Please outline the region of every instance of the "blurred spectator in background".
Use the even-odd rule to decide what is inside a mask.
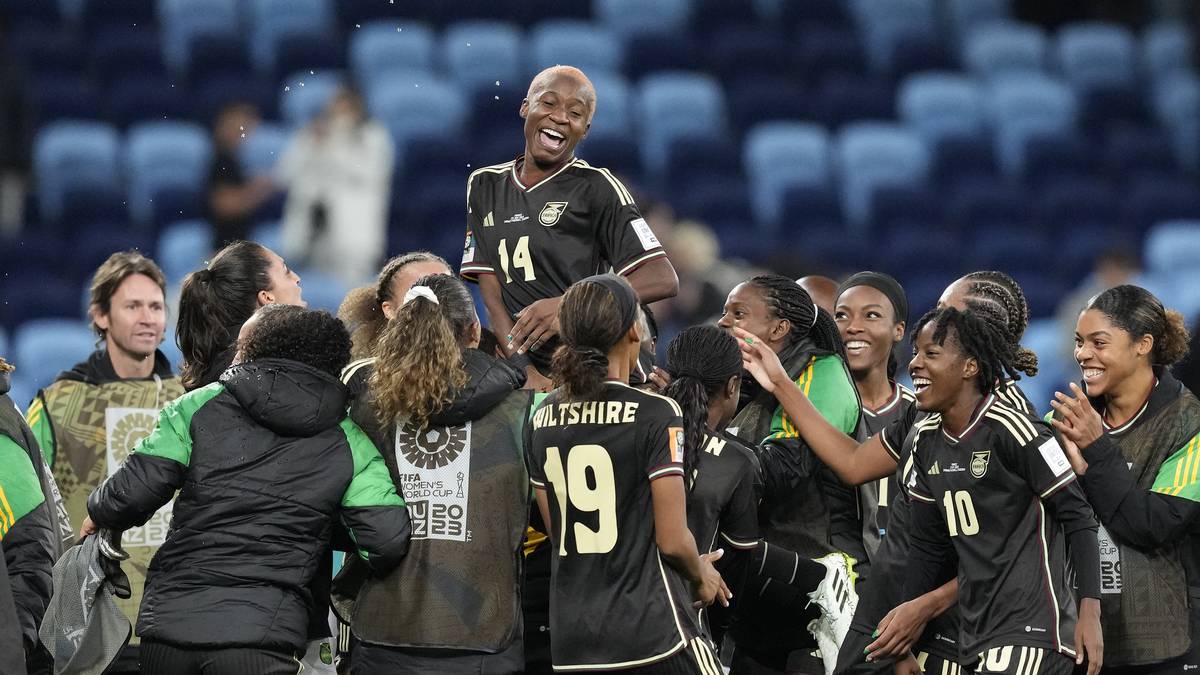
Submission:
[[[1141,272],[1141,264],[1137,255],[1123,249],[1110,249],[1097,256],[1092,271],[1079,286],[1069,293],[1060,303],[1056,313],[1056,321],[1060,327],[1061,343],[1065,350],[1064,357],[1069,359],[1068,363],[1074,364],[1074,343],[1073,338],[1079,315],[1094,296],[1118,285],[1139,283],[1137,279]]]
[[[345,84],[332,99],[323,113],[293,138],[278,168],[279,180],[288,191],[283,222],[283,254],[306,268],[337,277],[346,284],[359,284],[375,271],[386,246],[387,215],[394,158],[393,144],[386,129],[378,122],[368,117],[361,94]]]
[[[820,275],[807,275],[796,280],[796,283],[806,290],[818,306],[833,316],[836,299],[838,295],[838,282],[828,277]]]
[[[247,135],[252,134],[260,120],[259,112],[253,104],[236,100],[225,104],[217,113],[213,126],[214,155],[207,186],[206,205],[207,216],[215,231],[215,244],[219,247],[234,240],[247,239],[255,212],[276,193],[276,188],[269,177],[248,177],[241,163],[238,152]]]
[[[25,189],[30,166],[31,122],[22,68],[9,49],[9,27],[5,17],[0,16],[0,234],[10,234],[19,230],[23,224]]]
[[[728,290],[745,278],[747,271],[722,260],[719,243],[716,236],[707,225],[695,221],[685,220],[674,225],[664,239],[673,259],[677,258],[676,268],[680,278],[680,288],[677,296],[653,305],[657,319],[665,334],[673,334],[683,327],[711,322],[720,314]]]

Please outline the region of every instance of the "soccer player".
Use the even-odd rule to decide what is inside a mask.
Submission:
[[[416,280],[429,275],[454,273],[448,262],[436,254],[425,251],[415,251],[393,257],[386,262],[377,277],[375,284],[354,289],[347,294],[338,310],[338,315],[350,330],[352,339],[352,358],[356,360],[371,358],[375,355],[376,342],[396,313],[404,296]]]
[[[1105,671],[1123,674],[1186,672],[1200,667],[1200,510],[1200,449],[1200,401],[1171,375],[1170,368],[1188,354],[1188,334],[1180,313],[1168,309],[1146,289],[1124,284],[1097,295],[1077,319],[1075,357],[1083,373],[1083,391],[1073,384],[1071,396],[1056,392],[1054,424],[1066,443],[1067,454],[1100,520],[1102,615],[1106,640]]]
[[[550,386],[544,376],[557,342],[553,339],[559,331],[557,310],[565,289],[578,280],[611,269],[628,280],[643,303],[651,303],[677,294],[678,278],[664,250],[624,185],[606,169],[594,167],[575,157],[576,146],[586,136],[596,108],[597,94],[591,82],[578,68],[557,65],[534,76],[519,112],[524,121],[525,154],[512,161],[475,170],[469,177],[467,187],[468,229],[460,273],[465,279],[479,283],[491,328],[511,354],[530,353],[536,368],[530,368],[530,383],[543,391]]]
[[[270,304],[308,305],[302,298],[299,277],[280,256],[260,244],[247,241],[234,241],[218,251],[205,268],[189,274],[182,283],[177,326],[177,340],[184,357],[181,373],[181,380],[185,389],[191,391],[216,381],[232,361],[237,347],[236,338],[243,323],[261,307]]]
[[[666,367],[673,380],[663,393],[680,404],[684,426],[684,466],[688,497],[688,524],[700,551],[710,553],[720,547],[727,550],[717,567],[737,600],[741,597],[741,589],[751,554],[760,540],[757,514],[760,493],[758,460],[753,451],[724,430],[734,415],[739,396],[742,371],[741,354],[736,341],[729,333],[714,326],[698,326],[684,329],[668,346]],[[711,608],[701,617],[718,647],[736,608],[732,603],[727,612],[719,605]]]
[[[532,394],[522,390],[524,371],[477,349],[481,330],[471,295],[461,279],[438,273],[418,280],[397,302],[393,315],[376,344],[377,357],[349,365],[343,375],[353,395],[350,416],[381,449],[398,491],[404,495],[415,527],[409,549],[396,571],[383,578],[366,578],[352,608],[351,628],[362,643],[356,647],[352,665],[354,673],[519,673],[525,671],[521,632],[522,548],[531,501],[522,445]],[[364,571],[362,562],[352,559],[338,578]]]
[[[995,384],[1014,372],[1014,350],[995,322],[983,319],[975,312],[947,308],[928,312],[915,326],[914,357],[909,366],[919,410],[929,415],[915,425],[905,443],[912,446],[913,467],[906,484],[913,501],[906,597],[918,597],[938,585],[941,567],[957,556],[961,665],[976,672],[1018,675],[1067,674],[1087,658],[1089,675],[1097,674],[1104,658],[1100,629],[1099,566],[1095,519],[1063,451],[1048,425],[1008,405],[994,392]],[[1078,587],[1078,607],[1070,576]]]
[[[630,672],[720,674],[720,665],[696,624],[692,601],[704,607],[718,598],[727,603],[728,591],[710,561],[720,554],[700,556],[687,525],[683,458],[684,434],[680,408],[673,400],[630,387],[627,383],[639,353],[638,298],[631,286],[617,275],[599,275],[579,281],[564,294],[560,312],[563,343],[554,356],[554,372],[564,385],[550,394],[534,413],[526,446],[531,479],[543,518],[551,527],[551,542],[557,553],[553,561],[551,605],[552,649],[555,671],[623,669]]]
[[[153,430],[159,411],[184,392],[165,355],[158,348],[164,338],[166,327],[165,275],[153,261],[134,251],[114,253],[94,272],[90,290],[89,311],[92,327],[104,344],[86,359],[60,374],[52,384],[39,391],[27,412],[27,419],[62,494],[69,522],[79,525],[86,516],[86,499],[103,481],[117,471],[134,445]],[[152,556],[166,540],[172,512],[168,505],[144,524],[123,534],[123,546],[131,556],[123,565],[133,588],[132,598],[115,598],[118,606],[132,622],[136,617],[143,584]],[[138,640],[135,636],[116,664],[114,673],[137,672]]]

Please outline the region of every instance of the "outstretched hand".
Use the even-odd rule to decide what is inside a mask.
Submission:
[[[768,393],[774,393],[777,382],[787,381],[789,378],[775,351],[756,336],[742,329],[734,327],[732,332],[737,339],[742,352],[743,366]]]

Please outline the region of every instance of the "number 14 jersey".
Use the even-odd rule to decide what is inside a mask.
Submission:
[[[533,415],[527,448],[530,477],[535,488],[545,490],[550,509],[553,549],[550,611],[553,661],[555,671],[623,669],[651,664],[675,654],[698,635],[686,582],[662,557],[656,544],[651,481],[668,476],[682,476],[683,430],[679,407],[673,400],[609,381],[595,400],[567,401],[561,389],[551,393]]]

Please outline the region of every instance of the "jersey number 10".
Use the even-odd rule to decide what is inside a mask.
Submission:
[[[965,536],[974,535],[979,532],[979,524],[973,505],[973,501],[970,492],[960,490],[955,492],[948,491],[944,492],[943,505],[945,510],[947,527],[951,538],[961,533]]]
[[[610,553],[617,541],[616,494],[613,466],[608,452],[603,446],[592,444],[575,445],[569,450],[565,474],[559,447],[548,447],[544,469],[547,477],[553,485],[562,524],[559,540],[559,556],[567,556],[566,535],[569,519],[568,503],[580,512],[597,512],[597,529],[593,529],[582,523],[574,523],[573,531],[577,554]],[[588,473],[590,469],[595,488],[589,486]]]
[[[519,237],[514,247],[511,256],[511,268],[523,270],[523,278],[525,282],[536,281],[536,276],[529,250],[529,235]],[[499,240],[498,253],[507,284],[513,281],[510,271],[510,257],[506,237]]]

